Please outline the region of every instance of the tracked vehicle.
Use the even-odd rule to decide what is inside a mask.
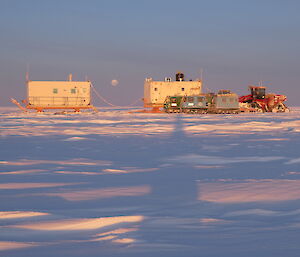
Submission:
[[[166,97],[164,107],[165,112],[170,113],[195,113],[204,114],[209,113],[222,114],[220,113],[227,114],[234,114],[239,113],[239,109],[238,96],[234,93],[228,90],[221,90],[216,94],[212,93],[197,95],[199,96],[178,96]]]
[[[182,98],[181,109],[182,112],[185,113],[197,113],[204,114],[208,112],[208,100],[206,95],[200,95],[198,96],[186,96]]]
[[[239,106],[238,95],[234,93],[229,90],[221,90],[216,94],[211,96],[211,103],[209,108],[209,112],[212,113],[235,114],[239,113]]]
[[[251,93],[249,95],[241,96],[239,99],[240,106],[240,110],[244,112],[289,112],[289,108],[284,103],[287,99],[288,98],[284,95],[277,95],[272,93],[266,94],[266,87],[262,86],[249,86],[249,89]]]
[[[172,96],[174,97],[169,96],[167,97],[166,98],[164,104],[164,110],[168,113],[177,113],[182,112],[182,103],[183,97],[181,96]]]

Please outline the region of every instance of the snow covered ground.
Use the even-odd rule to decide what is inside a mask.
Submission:
[[[29,113],[24,114],[13,108],[0,108],[0,256],[44,257],[57,256],[237,256],[300,256],[300,108],[294,108],[292,112],[281,114],[198,115],[130,113],[133,109],[102,109],[98,114],[74,114],[62,115]]]

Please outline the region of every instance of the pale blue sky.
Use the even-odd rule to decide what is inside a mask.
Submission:
[[[143,82],[145,77],[151,77],[162,80],[165,76],[173,76],[177,70],[183,70],[188,78],[200,77],[199,72],[203,67],[205,87],[215,91],[219,89],[231,89],[239,94],[247,94],[247,85],[263,80],[273,92],[288,95],[289,105],[299,105],[300,90],[298,85],[300,78],[300,35],[299,31],[300,17],[298,13],[300,9],[300,1],[252,0],[162,1],[137,1],[55,0],[18,0],[0,0],[0,69],[0,105],[9,105],[9,97],[25,98],[25,81],[26,63],[30,65],[30,80],[65,80],[71,71],[74,79],[83,80],[86,75],[93,81],[95,86],[107,99],[118,105],[125,105],[143,96]],[[120,83],[115,88],[109,84],[112,79],[118,79]],[[101,103],[95,100],[96,106]]]

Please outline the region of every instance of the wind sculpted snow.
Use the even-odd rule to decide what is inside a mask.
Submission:
[[[259,113],[232,115],[195,115],[134,113],[132,108],[116,109],[102,108],[98,114],[87,113],[62,115],[29,113],[24,114],[13,108],[0,108],[0,116],[0,255],[11,257],[32,256],[92,256],[242,256],[298,256],[300,251],[298,240],[300,233],[300,108],[293,108],[291,113]]]

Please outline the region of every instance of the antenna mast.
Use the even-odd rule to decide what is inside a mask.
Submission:
[[[25,78],[27,83],[29,80],[29,65],[27,62],[26,67],[26,73]]]
[[[201,68],[200,71],[200,77],[202,83],[203,80],[203,68]]]

